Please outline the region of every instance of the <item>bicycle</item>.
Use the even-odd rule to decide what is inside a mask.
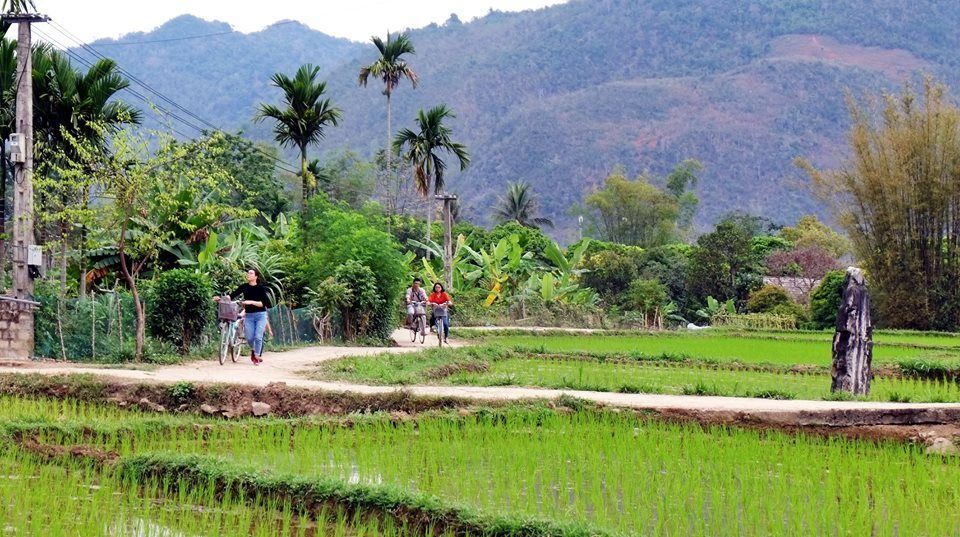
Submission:
[[[410,332],[411,342],[416,342],[417,335],[419,334],[421,345],[425,342],[427,326],[426,325],[425,312],[424,310],[425,302],[421,301],[415,301],[410,303],[414,308],[414,317],[410,325]]]
[[[448,310],[448,306],[446,305],[435,304],[433,307],[434,321],[434,329],[436,332],[438,339],[438,346],[442,348],[445,342],[444,325],[444,319],[449,315]]]
[[[231,301],[221,300],[218,313],[220,333],[219,360],[220,365],[224,364],[228,355],[231,357],[232,362],[236,363],[241,353],[241,349],[245,342],[244,325],[242,321],[243,311],[239,301]]]

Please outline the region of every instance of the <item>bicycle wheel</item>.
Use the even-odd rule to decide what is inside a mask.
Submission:
[[[443,317],[437,317],[435,322],[436,324],[435,329],[437,334],[438,340],[438,346],[442,348],[443,344]]]
[[[419,320],[416,315],[410,325],[410,332],[411,342],[415,342],[416,340],[418,330]]]
[[[232,361],[236,364],[242,351],[243,344],[245,340],[243,324],[241,321],[237,321],[233,339],[231,357]]]
[[[224,365],[227,354],[231,352],[231,342],[229,326],[229,322],[221,322],[220,327],[219,364]]]
[[[419,332],[420,342],[421,345],[425,343],[426,333],[426,321],[422,316],[418,316],[417,327],[417,331]]]

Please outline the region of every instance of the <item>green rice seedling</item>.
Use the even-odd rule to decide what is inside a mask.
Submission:
[[[253,469],[268,469],[271,475],[287,474],[369,487],[372,495],[381,490],[407,490],[475,508],[482,512],[586,524],[620,534],[701,535],[950,535],[960,524],[960,514],[952,507],[960,496],[960,465],[955,459],[926,456],[921,448],[901,444],[864,442],[838,438],[823,439],[722,427],[710,427],[648,420],[629,413],[595,412],[569,405],[562,413],[543,408],[508,408],[461,417],[441,417],[414,421],[362,420],[349,427],[276,422],[264,427],[213,428],[202,438],[183,429],[138,430],[130,443],[107,438],[101,447],[129,456],[147,452],[216,455],[252,467],[235,475],[258,475]]]

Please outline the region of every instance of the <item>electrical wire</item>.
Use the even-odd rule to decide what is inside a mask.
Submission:
[[[149,105],[204,135],[210,131],[222,133],[229,138],[247,140],[241,136],[227,132],[176,102],[131,73],[111,59],[115,63],[117,71],[142,88],[179,111],[174,112],[162,105],[149,99],[130,87],[124,89]],[[78,46],[97,59],[110,59],[82,42],[71,32],[62,26],[51,21],[51,25],[62,37]],[[295,175],[299,175],[293,165],[255,145],[254,149],[263,156],[273,161],[275,167],[285,172]],[[93,65],[90,61],[52,37],[42,34],[63,50],[73,58],[89,67]],[[171,127],[174,132],[186,138],[192,138],[176,130]],[[193,119],[189,120],[182,117],[181,113]],[[197,123],[205,125],[208,129],[198,126]]]

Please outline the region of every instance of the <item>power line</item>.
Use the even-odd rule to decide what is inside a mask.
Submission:
[[[118,71],[130,80],[161,99],[201,124],[205,125],[214,132],[221,132],[226,136],[233,138],[246,139],[231,133],[227,132],[184,107],[127,71],[114,60],[107,57],[83,43],[73,34],[61,25],[53,23],[52,25],[64,38],[77,44],[84,50],[98,59],[109,59],[114,62]],[[128,86],[125,90],[162,112],[202,134],[208,132],[204,128],[172,111],[151,100]],[[254,144],[254,148],[257,152],[273,161],[275,166],[281,170],[298,176],[299,172],[292,170],[293,166],[277,156],[266,151]],[[61,48],[71,57],[91,68],[93,63],[71,50],[62,43],[46,35],[41,35]],[[169,128],[185,138],[192,138],[171,127]]]

